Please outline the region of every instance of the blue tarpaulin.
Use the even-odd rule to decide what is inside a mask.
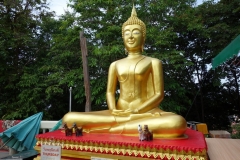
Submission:
[[[238,35],[233,41],[220,52],[217,56],[213,58],[212,65],[213,70],[215,68],[224,62],[231,58],[235,55],[239,55],[238,54],[240,50],[240,35]]]
[[[36,139],[35,136],[39,133],[40,125],[42,118],[43,113],[41,112],[40,112],[25,119],[16,125],[8,129],[1,133],[0,132],[0,137],[5,145],[18,151],[32,150],[36,143]]]

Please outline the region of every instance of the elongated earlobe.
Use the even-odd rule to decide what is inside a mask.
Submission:
[[[125,49],[125,55],[128,55],[128,52],[126,48]]]

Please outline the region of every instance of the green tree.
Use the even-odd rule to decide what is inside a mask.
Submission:
[[[46,31],[42,26],[43,22],[54,15],[49,11],[45,0],[40,1],[30,0],[26,0],[10,1],[4,0],[0,2],[0,54],[1,58],[0,69],[1,76],[0,81],[0,117],[3,119],[23,119],[37,112],[42,111],[43,107],[47,107],[44,97],[45,89],[44,91],[45,84],[41,83],[43,79],[42,75],[37,72],[48,49],[50,48],[49,43],[51,37],[50,34],[50,30]]]
[[[46,94],[48,101],[51,106],[48,110],[49,112],[53,113],[52,116],[55,119],[61,119],[64,114],[68,112],[69,108],[69,88],[72,87],[72,111],[84,111],[85,101],[85,95],[83,79],[83,74],[81,60],[80,44],[79,35],[80,27],[74,24],[75,22],[75,16],[67,11],[66,13],[59,18],[56,26],[57,30],[52,36],[51,44],[51,48],[46,56],[46,60],[44,64],[39,69],[44,73],[46,77],[45,82],[47,85],[46,90]]]
[[[198,33],[196,40],[198,40],[191,48],[199,48],[197,55],[200,61],[196,62],[194,66],[199,66],[198,68],[192,69],[196,71],[199,69],[198,73],[203,73],[199,75],[199,86],[197,87],[198,91],[191,110],[192,114],[194,112],[190,117],[196,121],[206,122],[210,129],[227,129],[229,124],[227,117],[229,115],[234,113],[232,112],[239,112],[239,108],[237,104],[239,101],[237,97],[239,96],[238,85],[236,81],[237,74],[235,68],[231,68],[231,72],[230,73],[226,66],[225,69],[221,68],[220,67],[214,70],[211,70],[211,59],[214,57],[236,37],[239,33],[239,0],[227,1],[223,0],[218,2],[210,1],[206,1],[201,5],[196,8],[195,16],[200,18],[200,23],[203,27],[202,31]],[[227,81],[221,81],[221,79],[225,79],[226,75],[231,82]]]
[[[40,1],[29,0],[25,1],[16,1],[12,3],[5,1],[0,2],[0,53],[1,58],[0,68],[1,72],[0,81],[0,117],[10,119],[22,119],[40,111],[44,111],[44,119],[50,119],[59,120],[68,111],[69,99],[69,87],[73,87],[72,111],[84,111],[85,101],[85,95],[79,34],[83,30],[87,40],[89,70],[92,96],[92,110],[98,110],[107,109],[106,100],[106,92],[108,69],[111,62],[126,56],[121,36],[121,26],[131,14],[132,2],[120,0],[114,1],[107,1],[91,0],[85,1],[71,0],[69,6],[75,11],[71,13],[67,12],[58,19],[52,19],[53,14],[48,11],[44,0]],[[136,0],[135,4],[139,19],[144,21],[147,27],[147,34],[144,54],[163,60],[165,87],[165,97],[160,107],[167,111],[172,111],[185,116],[187,120],[193,120],[207,123],[210,129],[220,128],[224,130],[227,126],[227,115],[239,112],[239,96],[238,83],[239,71],[238,66],[234,66],[232,61],[227,62],[223,70],[219,68],[210,71],[211,59],[216,55],[239,34],[239,16],[240,12],[238,0],[229,1],[223,0],[218,2],[208,1],[199,6],[195,5],[195,0],[181,0],[177,1],[167,0]],[[226,77],[227,81],[221,84],[221,79]]]

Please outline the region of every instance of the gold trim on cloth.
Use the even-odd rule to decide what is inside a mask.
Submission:
[[[99,143],[89,141],[87,142],[78,142],[70,140],[58,140],[42,138],[37,138],[37,142],[35,148],[40,154],[41,150],[41,145],[46,145],[61,146],[62,150],[62,156],[65,157],[84,158],[90,159],[91,156],[95,156],[107,158],[114,158],[121,159],[121,157],[124,159],[128,158],[129,159],[143,158],[157,159],[161,159],[178,160],[207,160],[207,153],[206,149],[200,150],[194,150],[194,151],[189,149],[183,150],[174,149],[170,147],[159,148],[159,146],[154,147],[150,147],[146,145],[117,144]]]

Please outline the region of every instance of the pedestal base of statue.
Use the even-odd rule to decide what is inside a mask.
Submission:
[[[187,138],[183,139],[153,139],[153,141],[139,141],[139,137],[127,136],[122,135],[98,134],[88,134],[84,133],[83,136],[77,137],[73,134],[72,136],[65,136],[65,134],[62,130],[36,135],[37,141],[35,148],[40,154],[41,150],[41,145],[61,146],[61,156],[63,160],[86,159],[95,159],[92,157],[96,157],[110,159],[148,159],[173,160],[207,160],[207,148],[205,139],[204,135],[200,132],[189,129],[187,129],[186,134]]]

